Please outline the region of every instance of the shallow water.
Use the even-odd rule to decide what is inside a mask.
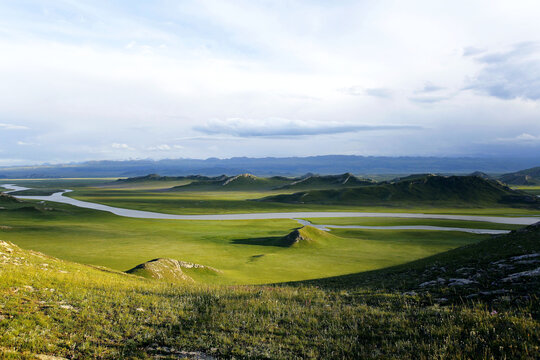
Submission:
[[[78,200],[63,195],[73,190],[66,190],[47,196],[16,196],[17,198],[57,202],[68,204],[83,208],[105,211],[121,216],[133,218],[180,220],[248,220],[271,219],[294,219],[301,224],[306,221],[298,218],[309,218],[356,217],[374,217],[438,219],[459,220],[478,221],[505,224],[529,225],[540,221],[540,217],[509,217],[462,215],[451,215],[412,213],[386,213],[364,212],[299,212],[228,214],[182,215],[161,213],[120,208]],[[501,234],[509,231],[504,230],[459,228],[426,226],[419,225],[415,226],[352,226],[321,225],[325,228],[389,229],[398,230],[430,230],[453,231],[462,231],[486,234]],[[5,183],[2,187],[9,189],[6,193],[30,189],[28,188]],[[316,226],[308,222],[312,226]]]
[[[511,232],[508,230],[484,229],[463,228],[455,227],[446,227],[422,225],[396,226],[372,226],[350,225],[322,225],[314,224],[306,220],[300,219],[294,219],[304,226],[311,226],[324,231],[329,231],[333,229],[356,229],[379,230],[419,230],[442,231],[454,231],[471,233],[476,234],[505,234]]]

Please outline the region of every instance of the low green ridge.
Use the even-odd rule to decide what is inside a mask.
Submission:
[[[198,175],[182,176],[161,176],[157,174],[149,174],[149,175],[116,180],[112,185],[133,185],[152,182],[161,182],[165,183],[177,181],[188,181],[187,183],[174,186],[169,191],[220,191],[229,190],[240,191],[244,190],[251,191],[300,189],[321,189],[355,187],[375,184],[373,180],[359,178],[349,173],[337,175],[320,175],[308,174],[299,178],[292,178],[280,176],[266,177],[260,177],[247,173],[234,176],[229,176],[223,175],[216,177],[210,177]]]
[[[472,173],[468,176],[474,176],[482,178],[487,180],[491,180],[495,179],[491,176],[483,172],[479,171],[476,171]]]
[[[18,199],[13,196],[8,194],[0,193],[0,205],[12,204],[21,203],[21,200]]]
[[[0,211],[5,213],[16,214],[16,213],[33,215],[49,213],[54,213],[58,212],[58,209],[51,207],[44,203],[37,203],[26,201],[21,200],[9,194],[0,194]]]
[[[515,205],[540,207],[540,199],[520,191],[513,190],[498,182],[484,179],[476,176],[453,176],[423,175],[418,177],[409,177],[391,182],[353,188],[325,190],[317,190],[271,196],[259,199],[259,201],[311,204],[336,204],[362,206],[390,204],[394,205],[403,204],[437,204],[486,205]]]
[[[170,191],[257,191],[270,190],[292,182],[294,179],[279,177],[262,178],[249,174],[242,174],[229,177],[224,176],[216,178],[205,179],[197,180],[185,185],[177,186],[173,187]]]
[[[499,179],[503,182],[510,185],[540,185],[540,166],[515,172],[501,175]]]
[[[190,180],[215,180],[224,177],[224,175],[219,177],[209,177],[201,175],[177,176],[162,176],[158,174],[150,174],[143,176],[131,177],[114,181],[114,183],[132,183],[152,181],[165,181]]]
[[[10,195],[17,196],[48,196],[63,191],[63,189],[54,189],[42,188],[39,188],[35,189],[30,189],[11,192]]]
[[[305,189],[309,189],[313,190],[318,189],[341,188],[346,187],[353,187],[369,185],[373,185],[375,182],[369,179],[361,179],[349,173],[337,175],[328,175],[324,176],[318,175],[309,175],[302,178],[291,183],[278,188],[278,190],[285,189],[301,190]]]

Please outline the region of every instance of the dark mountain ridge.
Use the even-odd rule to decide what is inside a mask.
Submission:
[[[276,158],[274,157],[259,158],[237,157],[226,159],[209,158],[204,160],[198,159],[168,159],[158,160],[94,161],[66,164],[8,167],[0,167],[0,177],[9,178],[46,178],[69,177],[112,177],[141,176],[152,173],[158,173],[168,176],[177,176],[195,174],[214,176],[223,174],[232,175],[244,173],[250,173],[260,176],[271,176],[275,175],[296,176],[310,172],[322,174],[332,174],[350,172],[357,174],[396,174],[433,172],[442,173],[470,173],[474,171],[481,171],[491,173],[506,173],[538,165],[538,157],[503,158],[499,157],[397,157],[340,155],[326,155],[322,156]]]

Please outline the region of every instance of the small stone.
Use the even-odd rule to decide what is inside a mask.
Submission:
[[[451,278],[453,279],[449,279],[449,286],[460,286],[469,285],[474,283],[476,282],[469,279],[457,278]]]

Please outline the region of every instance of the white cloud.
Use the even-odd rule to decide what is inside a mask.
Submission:
[[[112,143],[111,146],[112,148],[117,149],[128,150],[132,151],[135,150],[135,149],[131,147],[127,144],[123,143]]]
[[[364,131],[403,130],[417,130],[421,127],[414,125],[393,125],[387,124],[383,125],[371,124],[344,123],[335,121],[323,122],[296,120],[292,120],[280,118],[272,118],[263,120],[236,118],[223,119],[215,119],[208,121],[201,125],[195,126],[194,129],[205,134],[226,134],[241,137],[268,137],[291,136],[318,135],[349,133]]]
[[[511,62],[501,70],[488,64],[486,57],[507,52],[520,42],[539,43],[540,4],[536,2],[492,0],[467,1],[459,0],[442,4],[428,0],[364,2],[266,2],[206,0],[179,4],[170,1],[113,3],[100,0],[49,2],[30,0],[26,2],[0,2],[0,119],[16,119],[26,126],[0,123],[0,141],[8,158],[36,161],[67,161],[99,156],[111,158],[136,157],[181,155],[194,157],[217,156],[313,155],[321,153],[343,153],[399,155],[416,154],[463,154],[470,144],[504,137],[510,132],[530,134],[540,133],[538,118],[538,55]],[[24,139],[43,146],[38,154],[29,147],[19,146],[7,130],[26,130],[32,136]],[[295,144],[279,137],[301,136]],[[423,131],[408,131],[410,125],[422,127]],[[476,91],[461,91],[473,82]]]
[[[152,151],[168,151],[184,149],[185,148],[181,145],[175,144],[171,145],[167,144],[159,144],[161,145],[150,146],[146,148],[147,150]]]
[[[0,129],[9,130],[28,130],[29,128],[25,126],[13,124],[4,123],[0,123]]]
[[[499,138],[495,139],[496,142],[511,143],[540,143],[540,135],[537,136],[526,133],[521,134],[514,137]]]
[[[17,141],[16,144],[20,146],[33,146],[38,144],[31,142],[20,141]]]

